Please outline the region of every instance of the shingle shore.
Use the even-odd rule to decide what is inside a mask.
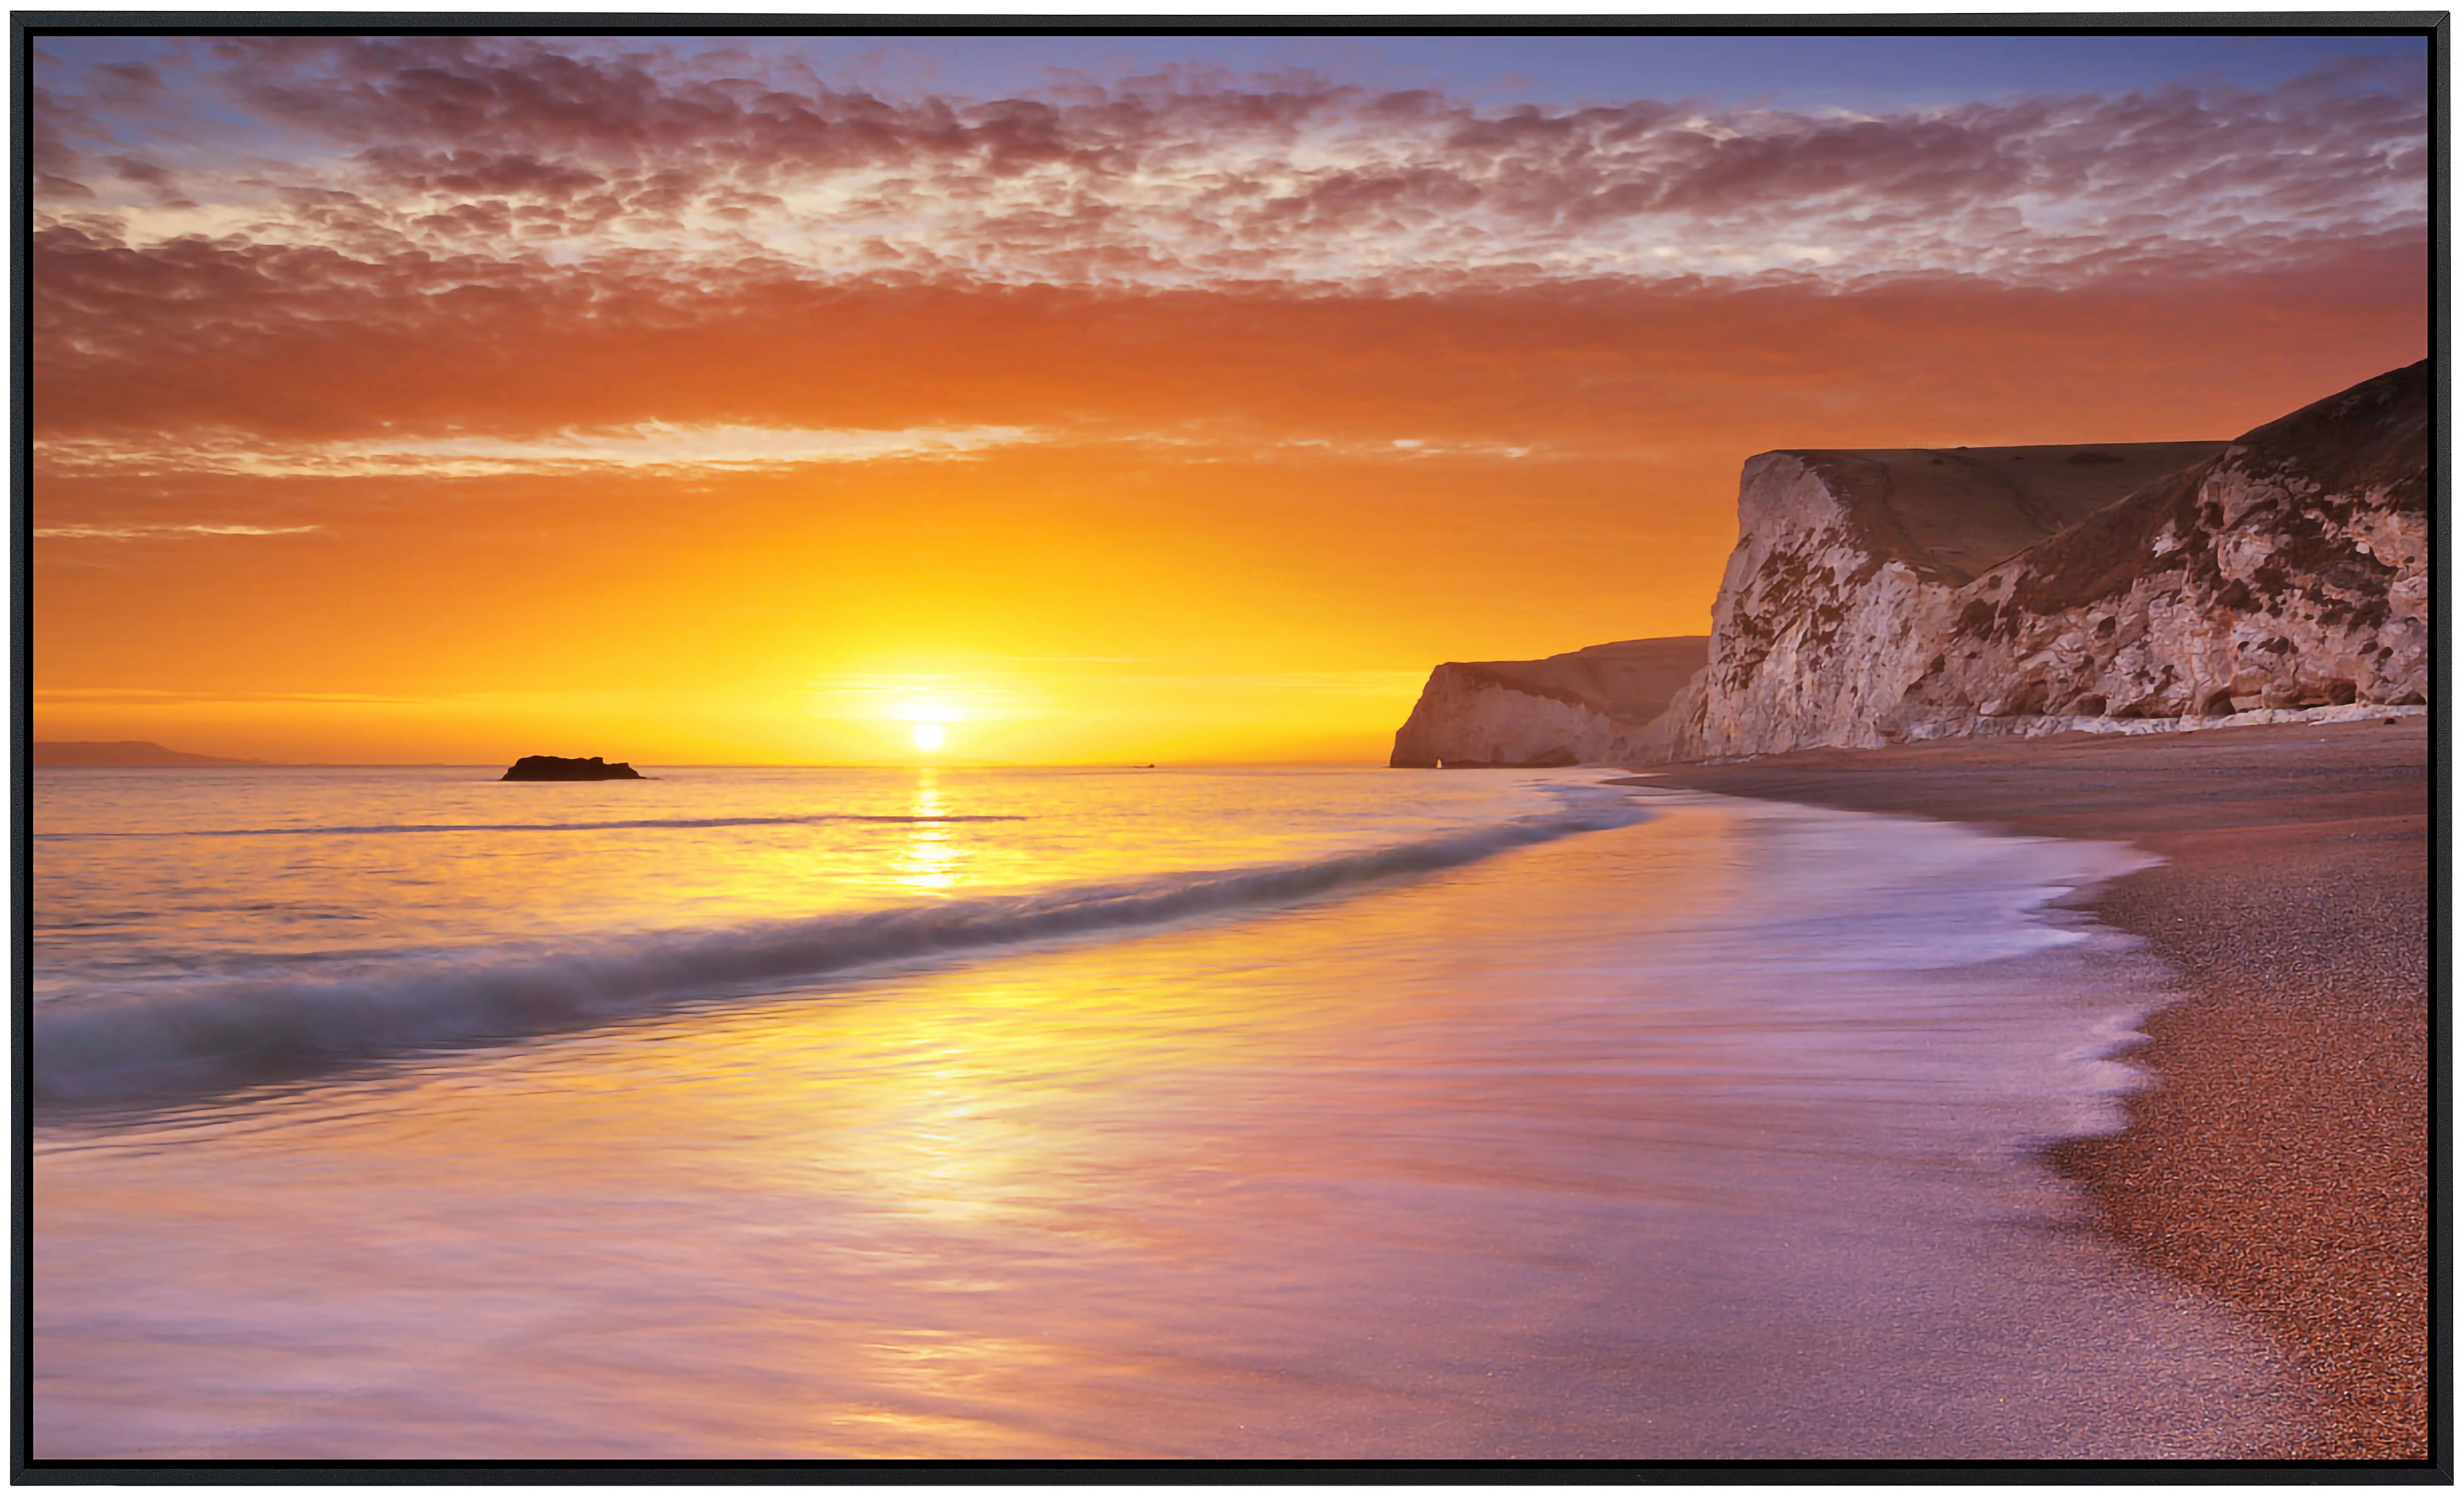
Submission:
[[[2131,1054],[2159,1083],[2130,1100],[2125,1133],[2056,1148],[2055,1164],[2089,1187],[2114,1234],[2150,1266],[2199,1286],[2267,1327],[2322,1399],[2328,1427],[2313,1441],[2253,1456],[2420,1460],[2428,1456],[2428,1234],[2430,869],[2427,720],[2412,718],[2123,738],[2074,737],[1799,753],[1741,763],[1661,768],[1655,782],[1722,793],[1978,823],[2030,834],[2126,841],[2167,857],[2167,865],[2109,884],[2092,907],[2104,921],[2143,936],[2178,976],[2182,1000],[2146,1023],[2150,1043]]]

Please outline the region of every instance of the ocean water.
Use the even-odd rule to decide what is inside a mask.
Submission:
[[[42,771],[35,777],[32,1396],[36,1458],[1816,1458],[2191,1456],[2262,1452],[2313,1415],[2252,1328],[2126,1262],[2038,1156],[2050,1140],[2117,1126],[2134,1023],[2165,995],[2154,964],[2066,906],[2145,860],[2125,848],[1607,783],[1599,772],[669,770],[645,782],[507,785],[469,769]]]

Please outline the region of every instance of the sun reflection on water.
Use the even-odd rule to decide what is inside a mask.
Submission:
[[[907,841],[898,853],[898,873],[891,880],[898,885],[924,891],[944,891],[959,882],[958,869],[967,854],[957,844],[950,825],[942,818],[948,814],[945,796],[933,770],[921,770],[908,812],[912,818]]]

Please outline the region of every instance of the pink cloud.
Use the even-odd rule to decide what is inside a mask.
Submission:
[[[717,268],[760,258],[825,279],[915,272],[963,279],[1187,285],[1256,280],[1410,288],[1461,280],[1752,275],[1778,270],[1845,278],[1922,270],[2057,284],[2121,265],[2332,256],[2343,239],[2426,222],[2427,87],[2398,72],[2331,68],[2266,93],[2182,88],[2109,97],[2015,99],[1868,118],[1640,100],[1602,107],[1486,109],[1422,91],[1380,94],[1300,75],[1248,81],[1193,70],[1036,99],[893,100],[831,88],[746,57],[563,52],[537,39],[417,38],[228,39],[213,47],[221,70],[205,80],[293,135],[288,165],[214,173],[182,164],[178,211],[156,182],[94,176],[70,136],[109,133],[96,109],[129,79],[85,75],[86,95],[39,97],[35,146],[44,202],[56,216],[99,194],[133,247],[192,233],[353,253],[525,256],[547,247],[567,264],[651,254]]]

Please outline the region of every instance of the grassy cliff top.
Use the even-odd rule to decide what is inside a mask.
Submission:
[[[1532,661],[1461,662],[1449,667],[1529,693],[1590,707],[1618,720],[1641,724],[1660,715],[1691,675],[1708,661],[1708,636],[1683,636],[1606,643]]]
[[[1811,450],[1789,452],[1814,468],[1849,508],[1877,552],[1959,584],[2155,480],[2218,455],[2228,444],[2212,441],[1952,449]]]

